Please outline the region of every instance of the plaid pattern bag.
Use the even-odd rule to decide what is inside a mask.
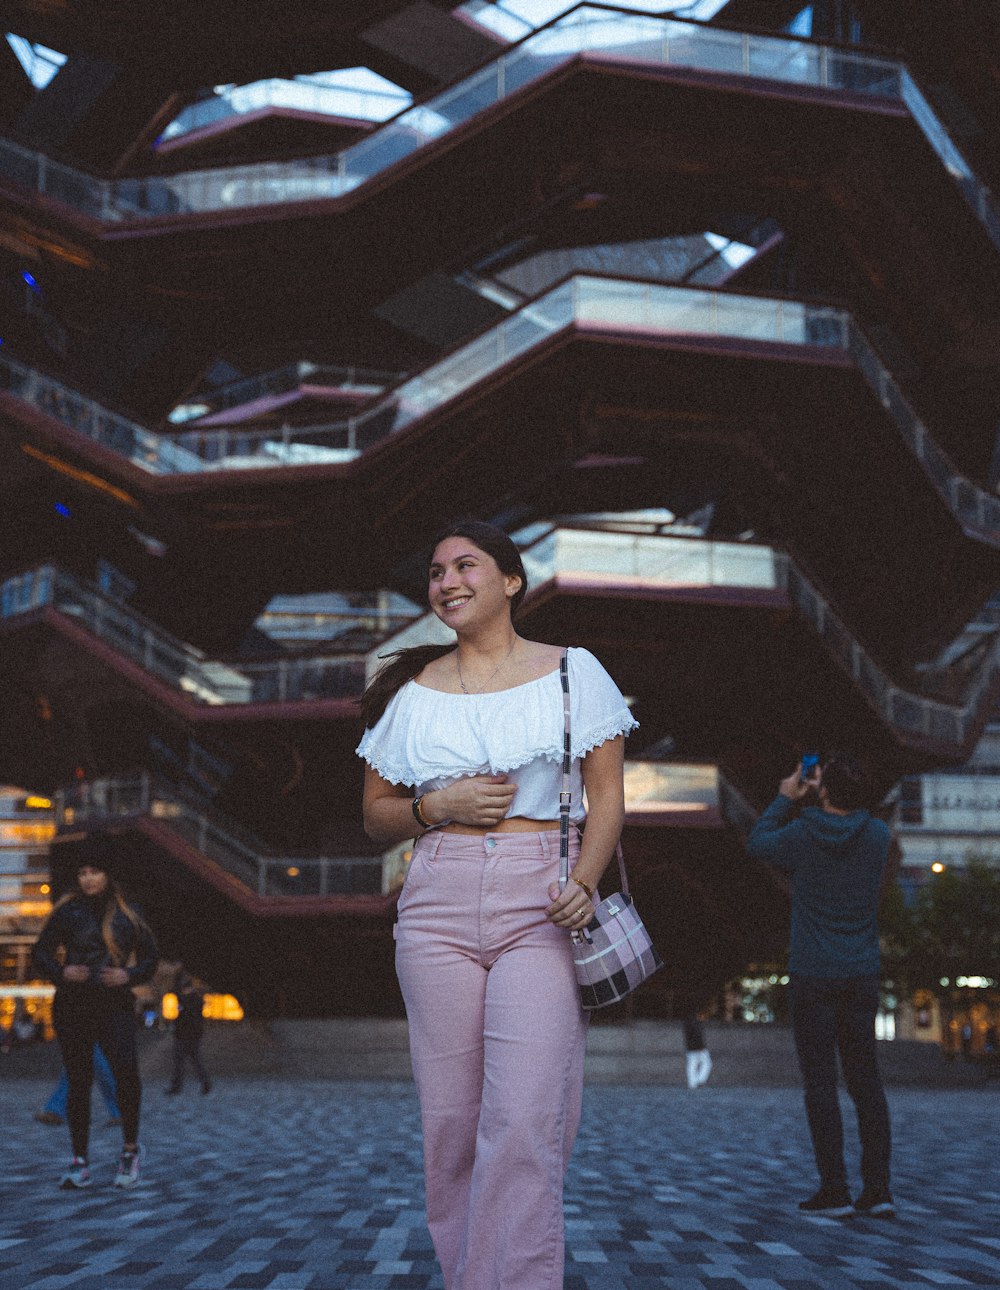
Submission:
[[[616,849],[621,885],[621,891],[601,900],[590,923],[583,931],[571,933],[573,959],[583,1007],[592,1010],[617,1002],[626,996],[663,965],[630,895],[621,844]],[[560,795],[560,890],[568,883],[569,833],[571,802],[571,750],[569,682],[567,656],[564,650],[560,663],[564,716],[564,741],[562,787]]]
[[[626,889],[601,901],[590,924],[581,932],[573,933],[573,954],[577,980],[581,990],[582,1005],[586,1009],[595,1009],[620,1001],[663,965],[657,951]]]

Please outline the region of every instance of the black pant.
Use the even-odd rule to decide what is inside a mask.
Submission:
[[[94,986],[59,987],[53,1004],[53,1021],[67,1074],[69,1087],[67,1114],[74,1156],[87,1156],[89,1140],[94,1044],[98,1045],[104,1053],[115,1079],[118,1103],[122,1118],[124,1142],[132,1143],[137,1140],[141,1095],[131,994],[124,1001],[117,992]]]
[[[793,1031],[804,1087],[806,1111],[822,1188],[839,1189],[846,1186],[842,1121],[837,1091],[837,1055],[838,1051],[848,1092],[855,1105],[862,1150],[861,1167],[863,1186],[869,1190],[888,1190],[891,1137],[888,1109],[877,1064],[875,1032],[875,1020],[879,999],[878,976],[828,979],[794,975],[791,984]]]
[[[171,1088],[180,1089],[183,1084],[185,1060],[189,1060],[204,1090],[210,1086],[210,1079],[200,1057],[199,1049],[201,1038],[201,1030],[189,1031],[175,1028],[174,1035],[173,1058],[173,1068]]]

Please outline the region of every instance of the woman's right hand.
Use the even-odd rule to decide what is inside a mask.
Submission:
[[[449,786],[424,794],[422,812],[434,823],[446,821],[473,827],[493,828],[506,817],[516,791],[516,784],[508,784],[506,775],[463,777]]]
[[[64,981],[72,983],[83,983],[89,981],[91,974],[91,969],[85,965],[75,964],[71,964],[64,967],[62,973],[62,977]]]

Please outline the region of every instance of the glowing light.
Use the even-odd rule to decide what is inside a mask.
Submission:
[[[0,842],[7,845],[26,844],[41,844],[48,843],[55,834],[55,823],[42,823],[8,822],[4,821],[0,826]]]
[[[51,911],[51,902],[47,901],[23,901],[18,903],[17,908],[18,916],[26,918],[45,918]]]
[[[39,889],[40,893],[44,895],[49,895],[51,891],[49,884],[42,884]]]
[[[208,1019],[226,1021],[241,1021],[244,1017],[244,1011],[236,998],[229,994],[207,994],[204,1001],[203,1016]]]
[[[34,795],[30,795],[26,797],[24,805],[29,809],[38,809],[47,810],[52,809],[52,800],[45,797]]]
[[[295,866],[291,866],[287,868],[286,872],[289,877],[298,877],[300,874],[300,869]]]
[[[941,861],[936,861],[931,866],[932,873],[939,874],[945,871],[945,866]]]
[[[30,444],[22,443],[19,448],[25,454],[45,464],[55,471],[105,493],[133,508],[140,509],[140,503],[129,494],[90,472],[79,469],[50,454],[41,451]]]
[[[29,288],[37,293],[41,291],[37,281],[29,271],[23,271],[21,275],[23,280],[28,286]]]
[[[63,517],[70,518],[72,514],[70,508],[63,503],[57,502],[53,504],[55,512]]]

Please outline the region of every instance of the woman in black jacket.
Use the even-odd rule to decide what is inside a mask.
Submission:
[[[123,1149],[113,1185],[132,1188],[139,1180],[141,1155],[138,1138],[141,1089],[138,1068],[131,987],[152,979],[159,956],[153,936],[138,910],[126,900],[118,884],[110,878],[118,846],[113,838],[96,836],[81,842],[76,857],[76,888],[56,904],[36,944],[33,957],[40,971],[57,985],[53,1008],[53,1021],[70,1083],[67,1114],[74,1157],[59,1186],[69,1189],[89,1186],[91,1178],[87,1160],[94,1044],[100,1045],[115,1077],[123,1130]]]

